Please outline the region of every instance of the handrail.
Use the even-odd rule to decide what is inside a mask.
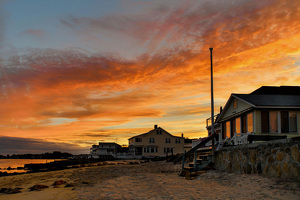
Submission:
[[[212,140],[213,136],[216,138],[218,136],[215,134],[213,135],[212,135],[206,138],[194,147],[187,152],[185,154],[185,158],[186,158],[192,153],[194,153],[195,149],[197,149],[204,146],[207,143]],[[173,161],[174,163],[175,164],[176,164],[181,161],[184,154],[183,154],[177,158]]]

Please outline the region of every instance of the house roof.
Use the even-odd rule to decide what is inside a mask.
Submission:
[[[157,129],[153,129],[149,131],[149,132],[134,136],[128,139],[129,140],[133,138],[146,136],[147,135],[151,133],[153,131]],[[156,128],[159,129],[161,129],[162,130],[168,134],[173,137],[181,138],[182,137],[176,136],[175,136],[171,134],[162,128],[160,127]]]
[[[235,98],[240,100],[247,104],[248,104],[253,108],[295,108],[299,109],[300,107],[300,87],[298,86],[282,86],[278,87],[270,86],[262,86],[262,87],[256,90],[249,94],[232,94],[226,103],[223,110],[220,115],[219,119],[216,121],[222,121],[222,119],[225,113],[228,109],[228,107],[233,100]],[[238,113],[234,114],[237,115]]]
[[[268,95],[260,94],[254,94],[250,93],[252,94],[232,94],[232,96],[236,97],[253,106],[254,107],[262,106],[266,106],[287,107],[300,107],[300,95],[287,95],[267,94]]]
[[[286,95],[300,95],[300,86],[278,86],[280,87],[272,86],[263,86],[259,88],[251,93],[249,94],[262,94],[266,95],[269,94]]]

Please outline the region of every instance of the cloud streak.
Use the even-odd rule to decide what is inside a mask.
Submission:
[[[87,153],[87,152],[86,148],[83,148],[75,144],[65,143],[58,143],[50,142],[34,139],[29,138],[11,137],[0,137],[0,145],[1,153],[2,155],[9,154],[14,154],[35,153],[41,153],[57,151],[72,153],[72,154]]]
[[[14,135],[31,138],[44,139],[51,142],[58,140],[65,142],[72,141],[84,146],[94,142],[105,140],[114,141],[117,136],[122,143],[127,143],[127,138],[151,128],[155,122],[174,134],[184,133],[190,137],[205,136],[205,118],[209,116],[209,47],[214,46],[214,61],[216,108],[223,105],[231,93],[248,93],[262,85],[299,85],[299,66],[300,48],[299,3],[282,1],[245,1],[180,1],[175,4],[166,2],[159,5],[155,4],[138,12],[117,14],[110,14],[97,18],[74,16],[70,15],[60,19],[60,23],[86,45],[111,44],[108,51],[104,46],[102,53],[87,54],[81,51],[49,49],[29,49],[24,53],[3,57],[1,61],[0,92],[0,111],[5,114],[0,116],[0,130],[2,135],[9,137]],[[123,58],[119,53],[111,54],[107,52],[119,47],[124,50],[134,52],[134,58]],[[84,143],[80,142],[80,137],[86,138]],[[100,133],[96,130],[106,130]]]

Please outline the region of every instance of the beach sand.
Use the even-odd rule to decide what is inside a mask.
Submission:
[[[254,174],[249,175],[245,174],[239,174],[227,173],[214,170],[208,170],[189,180],[184,177],[178,176],[180,169],[180,165],[175,165],[162,161],[137,164],[129,164],[129,162],[122,162],[114,161],[102,166],[96,166],[75,168],[58,171],[44,172],[18,175],[14,176],[0,177],[0,188],[14,188],[18,187],[22,188],[21,193],[11,194],[0,194],[0,199],[19,200],[58,200],[97,199],[290,199],[300,199],[300,183],[298,182],[264,177],[260,175]],[[29,191],[29,188],[36,184],[42,184],[50,187],[37,191]],[[52,186],[53,182],[62,180],[67,182],[56,187]],[[64,187],[68,184],[72,187]]]

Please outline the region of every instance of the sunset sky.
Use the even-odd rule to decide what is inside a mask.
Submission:
[[[214,79],[215,113],[225,104],[231,93],[248,93],[262,86],[300,85],[300,0],[171,0],[167,1],[107,0],[0,0],[0,154],[15,153],[35,153],[58,150],[74,153],[88,153],[91,145],[102,141],[128,144],[127,138],[150,131],[155,123],[174,135],[179,136],[183,133],[185,137],[197,138],[206,136],[205,121],[210,115],[210,57],[209,47],[214,47]]]

